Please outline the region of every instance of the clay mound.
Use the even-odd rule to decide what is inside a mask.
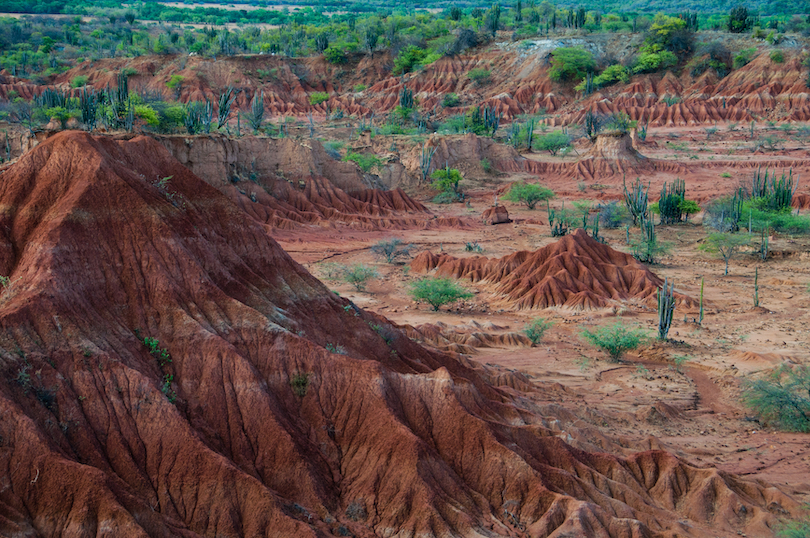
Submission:
[[[596,241],[580,229],[573,234],[534,252],[522,251],[497,259],[478,257],[459,259],[445,254],[437,255],[430,252],[420,253],[411,264],[412,270],[418,272],[436,271],[439,276],[468,279],[472,281],[492,284],[496,293],[503,295],[510,306],[519,309],[545,308],[555,306],[577,309],[594,309],[632,300],[647,302],[654,300],[658,289],[663,286],[663,281],[629,254],[622,253]],[[678,295],[678,304],[692,307],[693,300],[683,295]]]
[[[543,425],[545,418],[513,405],[509,395],[457,360],[419,347],[389,323],[332,294],[286,254],[254,219],[246,216],[216,190],[192,174],[149,137],[123,141],[64,132],[46,141],[4,172],[0,190],[0,271],[12,279],[0,298],[0,446],[0,466],[8,471],[0,495],[0,535],[202,536],[471,535],[513,534],[636,537],[675,533],[690,536],[732,535],[739,530],[765,536],[775,520],[765,507],[797,512],[798,505],[775,488],[688,464],[663,451],[648,451],[624,458],[575,450]],[[150,354],[140,339],[157,338],[172,360]]]
[[[482,213],[482,220],[485,225],[493,225],[513,222],[509,217],[507,208],[504,206],[495,206],[487,209]]]
[[[501,327],[490,324],[481,325],[473,321],[465,325],[453,326],[440,322],[415,326],[405,325],[403,329],[408,337],[444,351],[468,354],[476,353],[476,348],[509,347],[531,347],[531,341],[524,335],[518,332],[505,330]]]

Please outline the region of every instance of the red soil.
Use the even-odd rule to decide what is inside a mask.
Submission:
[[[575,449],[547,427],[544,416],[514,398],[514,389],[492,385],[493,376],[417,345],[382,318],[356,308],[329,291],[285,253],[262,226],[181,165],[154,139],[113,140],[69,131],[50,138],[3,172],[0,187],[0,272],[12,279],[0,298],[0,367],[0,468],[4,469],[0,501],[0,534],[43,536],[301,536],[460,535],[661,537],[761,535],[769,532],[775,514],[798,511],[797,504],[774,487],[688,464],[661,450],[651,450],[623,458]],[[153,336],[171,353],[171,362],[161,365],[138,339]],[[304,396],[295,395],[290,381],[302,372],[310,375]],[[574,235],[566,240],[598,257],[601,247]],[[625,285],[642,294],[654,280],[651,273]],[[622,260],[611,253],[607,273]]]
[[[422,252],[411,264],[413,271],[426,272],[435,269],[438,276],[451,276],[494,285],[494,291],[504,296],[508,305],[518,309],[544,308],[558,306],[579,309],[600,308],[632,300],[639,301],[652,301],[664,281],[630,255],[615,250],[594,240],[581,228],[574,233],[534,252],[520,251],[499,259],[476,257],[461,259],[444,254],[437,255],[430,252]],[[680,295],[680,302],[692,303],[691,299]]]

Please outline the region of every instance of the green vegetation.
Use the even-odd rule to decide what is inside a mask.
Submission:
[[[70,81],[71,88],[80,88],[86,85],[88,80],[88,77],[83,75],[80,75],[75,77]]]
[[[325,92],[314,92],[309,95],[309,103],[314,106],[318,105],[325,102],[329,100],[329,94]]]
[[[358,165],[363,172],[368,172],[373,168],[378,166],[381,164],[381,160],[373,154],[362,154],[349,151],[342,160],[348,162],[353,162]]]
[[[725,270],[724,275],[728,275],[728,268],[730,259],[744,247],[751,243],[751,237],[747,234],[734,234],[726,232],[710,233],[706,238],[705,241],[699,248],[706,252],[718,254],[725,262]]]
[[[784,55],[782,51],[778,50],[775,50],[770,53],[770,60],[774,63],[778,63],[780,64],[784,62]]]
[[[503,199],[518,203],[523,203],[530,210],[534,209],[538,202],[549,200],[555,196],[553,192],[549,189],[540,185],[521,182],[516,182],[511,185],[510,189]]]
[[[302,398],[306,395],[310,382],[310,373],[306,372],[295,372],[290,379],[290,385],[295,395]]]
[[[628,351],[636,349],[645,342],[648,338],[647,332],[640,327],[628,325],[621,321],[617,321],[614,325],[603,326],[593,330],[583,329],[581,333],[584,339],[606,352],[612,362],[619,362],[623,354]]]
[[[380,240],[371,247],[372,252],[379,257],[384,259],[389,264],[393,263],[399,258],[410,257],[410,252],[416,247],[411,244],[403,244],[402,240],[397,238],[388,239]]]
[[[473,82],[477,84],[484,84],[489,81],[491,74],[490,70],[482,68],[474,68],[467,73],[467,77]]]
[[[448,203],[463,200],[463,194],[459,185],[462,178],[461,173],[456,169],[444,168],[435,171],[431,174],[432,182],[431,187],[440,191],[440,194],[433,199],[434,203]]]
[[[148,352],[157,360],[160,366],[164,366],[167,364],[172,362],[169,352],[166,348],[160,348],[160,343],[158,339],[149,337],[145,337],[143,340],[143,344],[147,347]]]
[[[581,47],[561,47],[556,49],[552,52],[551,63],[551,67],[549,70],[549,76],[553,81],[564,82],[575,82],[580,80],[595,70],[596,64],[592,54]]]
[[[798,365],[791,367],[784,365],[775,370],[771,375],[764,379],[749,381],[744,385],[742,397],[745,404],[764,420],[780,429],[806,433],[810,432],[810,366],[804,365]]]
[[[411,288],[410,295],[414,300],[426,302],[432,306],[434,311],[438,311],[441,306],[454,302],[460,299],[467,299],[473,297],[473,294],[469,292],[459,285],[452,279],[448,278],[425,278],[414,283]]]
[[[355,264],[350,266],[344,266],[342,269],[342,280],[352,285],[356,291],[364,291],[368,282],[373,279],[379,278],[379,274],[375,268],[360,264]]]
[[[541,151],[548,151],[552,156],[556,156],[559,151],[570,146],[570,137],[561,131],[555,131],[546,135],[542,135],[537,138],[534,148]]]
[[[542,318],[535,318],[525,325],[523,329],[523,333],[531,341],[533,345],[537,345],[542,339],[547,330],[553,325],[552,323],[547,321]]]

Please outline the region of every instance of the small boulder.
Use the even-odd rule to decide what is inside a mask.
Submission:
[[[513,222],[509,218],[508,212],[505,206],[493,206],[484,211],[482,218],[485,225],[492,225]]]

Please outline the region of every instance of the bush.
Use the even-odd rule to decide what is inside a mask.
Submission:
[[[549,151],[553,157],[556,155],[558,151],[569,146],[570,142],[569,136],[560,131],[555,131],[551,133],[537,137],[534,147],[535,149],[543,151]]]
[[[596,65],[592,54],[581,47],[561,47],[556,49],[552,52],[551,65],[549,72],[549,76],[551,80],[560,82],[573,81],[577,81],[585,77],[588,72],[592,72],[595,69]]]
[[[442,106],[446,108],[451,107],[456,107],[460,105],[460,100],[457,94],[453,93],[449,93],[444,96],[442,100]]]
[[[522,332],[527,336],[532,343],[534,345],[538,344],[542,339],[545,333],[552,325],[552,323],[546,321],[542,318],[535,318],[525,325]]]
[[[297,372],[290,378],[290,385],[293,391],[297,396],[302,398],[306,395],[310,381],[310,373],[305,373]]]
[[[359,154],[349,151],[343,159],[343,161],[356,163],[364,172],[369,172],[372,168],[381,164],[381,160],[374,155]]]
[[[366,285],[369,280],[380,277],[378,271],[372,267],[367,266],[363,264],[356,264],[351,266],[345,266],[342,270],[343,272],[342,279],[353,286],[356,291],[364,291]]]
[[[738,69],[748,64],[753,59],[756,54],[757,49],[753,47],[752,48],[742,49],[734,56],[732,65],[734,69]]]
[[[730,259],[742,248],[750,244],[752,238],[747,234],[734,234],[726,232],[716,232],[708,235],[699,249],[706,252],[718,254],[725,262],[725,270],[724,275],[728,275],[728,268]]]
[[[396,75],[408,73],[414,69],[418,68],[428,55],[426,51],[418,47],[411,45],[401,52],[394,60],[394,69],[393,73]]]
[[[151,106],[147,105],[135,105],[133,113],[135,117],[140,119],[144,122],[151,127],[157,127],[160,123],[157,113]]]
[[[410,257],[410,253],[415,247],[411,244],[403,245],[402,239],[394,238],[379,241],[371,247],[371,251],[379,257],[384,258],[387,263],[393,263],[397,258],[404,257]]]
[[[431,187],[439,191],[453,193],[457,198],[461,194],[459,184],[462,179],[460,172],[456,169],[443,168],[435,171],[430,175],[434,180]]]
[[[628,71],[624,66],[617,64],[606,67],[601,74],[594,78],[594,86],[601,87],[619,82],[624,83],[628,82],[630,77]]]
[[[337,65],[343,64],[347,62],[347,56],[344,50],[331,46],[325,49],[323,53],[324,57],[326,61],[332,64]]]
[[[549,200],[555,196],[553,192],[549,189],[540,185],[534,184],[530,184],[523,182],[516,182],[511,185],[510,189],[503,199],[510,201],[525,204],[530,210],[535,208],[536,204],[541,201]]]
[[[488,82],[490,78],[491,74],[490,70],[482,68],[476,68],[471,70],[467,74],[467,78],[473,82],[477,84],[484,84]]]
[[[628,216],[626,208],[622,205],[615,201],[599,204],[596,209],[598,210],[597,216],[599,220],[600,226],[610,229],[614,229],[620,227],[626,220]]]
[[[806,520],[788,522],[777,527],[776,538],[807,538],[810,534],[810,520],[804,519]]]
[[[473,294],[469,292],[459,285],[453,280],[449,278],[426,278],[416,282],[411,286],[410,295],[414,300],[426,302],[432,306],[434,311],[438,311],[441,306],[462,299],[473,298]]]
[[[637,59],[633,69],[633,73],[646,73],[653,72],[669,68],[678,64],[678,58],[674,53],[664,50],[656,50],[655,47],[643,47],[641,53]]]
[[[175,89],[183,83],[184,77],[179,75],[172,75],[169,80],[169,81],[166,82],[166,86],[171,89]]]
[[[71,87],[74,88],[78,88],[82,87],[86,85],[89,77],[82,75],[73,78],[70,82]]]
[[[779,50],[775,50],[770,53],[770,60],[774,63],[780,63],[780,64],[784,62],[784,54]]]
[[[592,331],[588,329],[583,329],[581,334],[587,341],[605,351],[609,355],[611,362],[619,362],[623,354],[627,351],[636,349],[641,345],[648,340],[649,336],[645,330],[636,326],[629,326],[621,321],[617,321],[614,325],[600,327]]]
[[[743,387],[742,397],[745,404],[764,420],[783,430],[810,433],[810,366],[804,365],[799,365],[792,368],[783,366],[774,371],[768,378],[747,382]]]
[[[309,103],[314,106],[318,105],[329,100],[329,94],[325,92],[314,92],[309,95]]]

